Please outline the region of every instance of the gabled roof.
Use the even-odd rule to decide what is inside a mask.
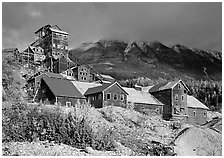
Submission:
[[[154,85],[150,90],[149,88],[149,92],[153,92],[165,90],[169,89],[173,89],[178,83],[182,83],[185,88],[189,91],[188,87],[186,86],[182,80],[177,80],[175,81],[167,82]]]
[[[90,88],[86,91],[84,95],[88,95],[97,93],[105,91],[107,89],[112,86],[116,84],[128,95],[128,93],[116,82],[109,84],[105,83],[101,85],[103,86],[99,86],[91,88]]]
[[[209,108],[205,105],[199,101],[199,100],[192,96],[187,95],[187,106],[191,108],[197,108],[209,110]]]
[[[84,95],[86,91],[90,88],[102,86],[102,84],[93,82],[85,82],[75,81],[71,81],[74,86],[80,91],[80,93]]]
[[[154,97],[154,96],[147,92],[143,91],[139,91],[133,88],[131,88],[123,87],[123,88],[127,93],[128,91],[129,96],[128,94],[127,100],[130,102],[139,103],[146,104],[157,105],[161,105],[161,106],[165,104],[162,103]]]
[[[51,78],[44,76],[42,79],[47,85],[55,96],[61,96],[77,98],[85,98],[78,90],[69,80],[65,80],[61,79]]]

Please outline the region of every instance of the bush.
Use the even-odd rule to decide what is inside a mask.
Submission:
[[[55,108],[55,105],[50,108],[45,106],[35,105],[31,106],[27,106],[27,109],[25,110],[18,104],[16,104],[3,110],[3,129],[2,129],[4,137],[2,141],[38,141],[36,140],[45,141],[54,141],[57,143],[63,143],[75,147],[80,148],[84,148],[90,145],[93,149],[102,150],[111,150],[114,148],[112,139],[111,138],[111,131],[102,131],[101,135],[97,136],[93,133],[91,128],[86,122],[84,116],[81,120],[76,118],[71,112],[65,115],[60,108]]]

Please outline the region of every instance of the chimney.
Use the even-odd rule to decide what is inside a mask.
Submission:
[[[135,90],[140,91],[142,91],[142,87],[138,85],[134,85]]]

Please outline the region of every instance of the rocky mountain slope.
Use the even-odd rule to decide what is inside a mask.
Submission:
[[[158,78],[171,79],[176,77],[195,79],[202,79],[221,80],[222,60],[222,56],[221,52],[215,51],[206,51],[198,49],[191,49],[183,45],[177,44],[171,46],[167,46],[161,43],[156,41],[152,42],[136,41],[131,41],[127,43],[122,41],[114,40],[101,40],[91,43],[84,43],[80,45],[80,47],[73,49],[69,51],[69,55],[72,60],[74,60],[77,58],[82,62],[92,65],[95,69],[101,73],[109,74],[117,79],[122,79],[138,77],[148,77],[152,79],[160,79]]]

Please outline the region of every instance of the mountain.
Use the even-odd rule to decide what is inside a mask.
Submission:
[[[168,79],[179,78],[186,79],[184,78],[192,79],[221,80],[222,68],[222,56],[221,52],[215,51],[207,51],[199,49],[191,49],[183,45],[177,44],[171,46],[167,46],[157,41],[150,42],[142,41],[130,41],[127,43],[123,41],[113,40],[98,40],[100,41],[89,43],[85,43],[81,44],[78,48],[73,49],[69,51],[69,57],[75,61],[77,57],[81,61],[94,67],[98,72],[110,75],[118,79],[123,79],[141,77],[147,77],[151,79]]]

